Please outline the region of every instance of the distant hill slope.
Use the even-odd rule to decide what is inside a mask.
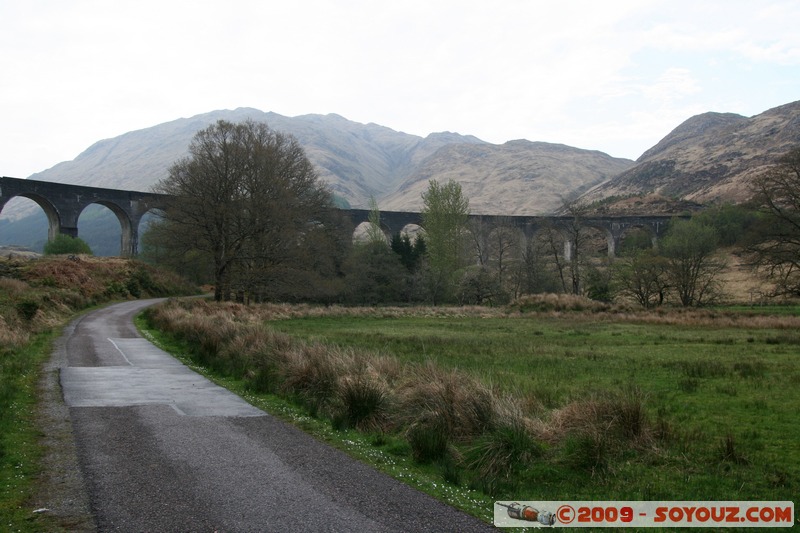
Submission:
[[[534,215],[549,214],[585,190],[626,170],[633,164],[630,160],[614,158],[600,152],[579,149],[557,144],[516,140],[501,145],[485,144],[452,144],[441,148],[422,162],[395,192],[383,199],[381,207],[388,210],[420,210],[422,206],[421,194],[427,189],[429,180],[435,179],[441,182],[451,179],[461,184],[464,195],[469,199],[471,212],[478,214]]]
[[[186,154],[189,143],[196,132],[221,119],[236,122],[248,119],[267,122],[271,128],[294,135],[333,192],[353,207],[366,207],[374,196],[384,209],[408,210],[418,207],[420,191],[416,182],[426,185],[428,179],[456,179],[462,182],[474,206],[502,212],[537,214],[552,211],[561,201],[551,194],[542,195],[542,187],[559,189],[561,196],[572,196],[628,167],[632,161],[611,158],[602,153],[517,140],[501,146],[489,144],[473,136],[447,132],[431,134],[424,138],[374,124],[360,124],[334,114],[290,117],[248,108],[234,110],[222,110],[180,119],[97,142],[71,161],[64,162],[29,177],[37,180],[146,191],[166,176],[171,165]],[[3,214],[15,218],[28,215],[35,206],[24,212]]]
[[[706,113],[690,118],[641,156],[633,167],[589,191],[581,199],[588,203],[616,197],[645,196],[657,196],[704,204],[716,202],[741,202],[750,198],[749,182],[774,164],[776,160],[790,149],[800,145],[800,101],[774,108],[750,118],[728,113]]]
[[[215,111],[154,126],[95,143],[77,157],[29,177],[39,180],[146,191],[168,174],[168,167],[185,155],[194,133],[221,119],[236,122],[248,119],[267,122],[273,129],[295,135],[324,180],[339,198],[354,207],[367,207],[370,197],[376,197],[382,210],[420,210],[421,196],[430,179],[459,181],[474,213],[536,215],[557,212],[564,201],[580,196],[584,202],[603,202],[600,210],[610,213],[651,212],[675,212],[718,201],[741,202],[749,197],[749,180],[769,168],[785,151],[800,145],[800,101],[780,106],[750,118],[728,113],[705,113],[688,119],[634,162],[611,157],[600,152],[547,143],[518,140],[495,146],[472,136],[446,132],[419,137],[374,124],[360,124],[334,114],[292,117],[246,108]],[[22,244],[38,250],[47,235],[42,213],[31,201],[8,205],[0,222],[0,245]],[[118,225],[105,208],[93,206],[79,222],[81,236],[97,235],[102,244],[90,243],[97,254],[118,253]]]
[[[337,195],[353,205],[365,205],[371,196],[379,197],[395,187],[415,163],[445,144],[482,142],[478,138],[453,134],[434,134],[425,139],[373,124],[364,125],[347,120],[337,115],[306,115],[292,118],[248,108],[222,110],[180,119],[97,142],[71,161],[64,162],[29,177],[37,180],[146,191],[168,175],[168,169],[174,162],[187,155],[187,149],[196,132],[220,120],[237,122],[249,119],[266,122],[272,129],[294,135],[298,139],[323,179]]]

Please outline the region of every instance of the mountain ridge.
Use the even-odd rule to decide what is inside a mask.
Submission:
[[[698,209],[715,202],[743,202],[749,198],[748,181],[768,169],[785,152],[800,145],[800,101],[781,105],[748,118],[734,113],[707,112],[686,119],[635,161],[613,157],[596,150],[586,150],[559,144],[519,139],[493,145],[476,137],[447,131],[431,133],[425,137],[403,133],[375,123],[361,124],[337,114],[312,114],[290,117],[251,108],[212,111],[178,119],[95,142],[75,158],[29,176],[33,179],[82,185],[146,191],[166,176],[171,165],[186,154],[194,133],[221,119],[236,122],[248,119],[266,122],[272,129],[293,135],[300,142],[322,179],[345,206],[366,208],[373,197],[382,210],[417,211],[422,207],[421,195],[430,179],[459,181],[474,214],[543,215],[558,213],[569,202],[580,202],[594,207],[598,214],[637,214],[674,213]],[[25,244],[8,239],[9,220],[22,219],[34,213],[42,219],[43,213],[31,200],[12,200],[2,212],[0,244]],[[93,221],[100,206],[90,206],[81,218]],[[20,234],[25,235],[33,225],[29,224]],[[47,238],[45,229],[38,243]]]
[[[532,172],[519,160],[512,166],[497,159],[509,156],[519,159],[527,150],[530,161],[527,166],[542,166],[534,160],[539,157],[557,164],[560,158],[547,155],[545,147],[556,153],[567,147],[521,140],[495,146],[476,137],[447,131],[431,133],[425,137],[399,132],[374,123],[363,124],[351,121],[338,114],[310,114],[292,117],[244,107],[231,110],[218,110],[175,120],[98,141],[79,154],[74,160],[60,163],[46,170],[31,175],[30,179],[101,187],[148,190],[158,181],[166,177],[170,166],[187,154],[189,143],[196,132],[220,120],[235,122],[246,120],[265,121],[271,129],[291,134],[298,139],[321,178],[338,197],[354,207],[367,207],[372,197],[381,203],[391,196],[391,208],[408,211],[418,204],[417,198],[402,201],[396,191],[410,189],[404,183],[409,179],[418,179],[420,168],[444,167],[462,164],[456,174],[469,183],[485,182],[483,187],[470,189],[475,193],[492,188],[492,175],[488,168],[473,169],[458,160],[447,162],[449,146],[486,147],[484,156],[493,160],[492,167],[505,169],[504,183],[523,182]],[[607,158],[609,168],[596,162],[590,165],[578,165],[582,171],[577,177],[550,186],[543,177],[535,186],[539,188],[556,187],[571,196],[602,179],[633,162],[610,157],[600,152],[572,148],[569,157]],[[493,193],[491,201],[475,197],[473,204],[515,213],[544,214],[552,210],[552,205],[542,201],[534,202],[516,194],[502,205]],[[553,193],[549,193],[534,197],[553,199]],[[428,175],[429,179],[444,179],[444,176]],[[550,174],[557,174],[557,169],[551,169]]]
[[[705,113],[690,117],[642,155],[631,168],[594,187],[580,198],[582,202],[588,204],[607,201],[616,197],[660,196],[703,205],[723,202],[738,203],[745,202],[753,196],[749,186],[752,179],[767,171],[783,154],[800,145],[800,100],[772,108],[749,118],[731,113]],[[614,212],[614,206],[603,205],[605,211]]]

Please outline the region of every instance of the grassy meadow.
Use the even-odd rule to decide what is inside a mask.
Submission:
[[[194,303],[174,304],[151,315],[151,322],[195,353],[197,363],[217,374],[239,376],[250,393],[278,394],[337,431],[361,430],[375,450],[416,464],[422,473],[438,477],[441,484],[479,492],[487,498],[525,500],[791,500],[800,488],[800,426],[797,422],[800,394],[800,318],[784,311],[668,310],[635,312],[566,304],[560,298],[555,306],[541,301],[499,309],[358,309]],[[465,509],[485,518],[480,509]]]

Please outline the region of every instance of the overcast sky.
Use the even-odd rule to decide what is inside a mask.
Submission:
[[[453,131],[496,143],[523,138],[603,151],[614,156],[635,159],[687,118],[706,111],[731,112],[749,116],[800,99],[800,0],[629,0],[432,0],[387,2],[372,0],[157,0],[0,0],[0,175],[23,178],[74,157],[96,141],[180,118],[220,109],[251,107],[288,116],[336,113],[356,122],[372,122],[421,137],[437,131]]]

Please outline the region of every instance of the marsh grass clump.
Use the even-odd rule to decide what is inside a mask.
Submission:
[[[741,377],[755,379],[764,377],[766,373],[766,365],[761,361],[741,361],[733,364],[733,370]]]
[[[452,436],[451,429],[447,425],[445,419],[434,412],[427,411],[414,419],[406,429],[405,436],[409,443],[414,460],[424,464],[441,460],[446,457],[449,451]]]
[[[353,373],[345,376],[339,381],[337,398],[332,415],[333,422],[335,427],[346,428],[352,427],[362,430],[382,430],[386,427],[391,404],[391,394],[389,388],[380,375],[364,365],[359,368]]]
[[[676,363],[682,374],[688,378],[709,378],[722,377],[728,373],[727,368],[719,362],[706,360],[695,360],[693,361],[681,361]]]
[[[459,371],[442,369],[430,363],[410,367],[398,390],[398,407],[395,413],[395,422],[403,431],[410,444],[414,459],[423,463],[443,460],[447,457],[459,455],[453,445],[465,442],[483,433],[493,425],[495,412],[492,392],[474,379]]]
[[[559,449],[563,460],[572,467],[594,471],[603,468],[615,457],[619,457],[635,449],[645,450],[651,446],[655,432],[651,428],[644,404],[644,396],[638,389],[632,388],[620,393],[603,393],[573,401],[561,408],[554,411],[550,420],[543,430],[543,439]]]
[[[508,307],[510,311],[522,313],[528,313],[535,312],[539,313],[556,312],[590,312],[594,313],[611,310],[611,305],[579,295],[547,293],[549,294],[536,294],[523,296],[511,303]]]
[[[312,416],[325,415],[338,393],[340,376],[348,364],[346,356],[340,352],[318,344],[295,343],[281,352],[282,366],[279,370],[282,379],[279,388],[283,393],[294,398],[309,409]]]
[[[514,473],[527,470],[535,459],[542,458],[546,448],[536,437],[536,432],[530,419],[526,417],[518,403],[509,398],[504,398],[498,405],[495,421],[491,429],[474,439],[471,444],[466,446],[465,461],[468,469],[474,473],[479,485],[490,494],[496,494],[500,488],[510,483]]]
[[[466,374],[455,370],[444,370],[430,363],[413,367],[398,391],[397,424],[404,426],[416,460],[427,462],[443,457],[450,443],[474,437],[483,433],[492,427],[495,416],[494,397],[490,390]]]

